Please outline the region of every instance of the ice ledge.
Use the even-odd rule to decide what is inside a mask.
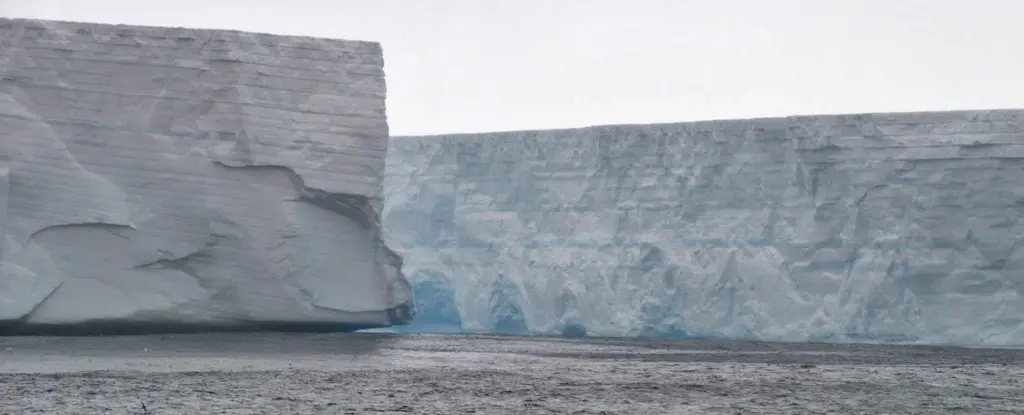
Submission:
[[[466,331],[778,340],[936,343],[970,345],[1018,345],[1024,343],[1024,191],[1024,110],[965,111],[807,116],[647,125],[612,125],[570,129],[392,138],[387,167],[385,222],[417,291],[418,324],[451,326]]]
[[[90,333],[294,328],[344,330],[406,323],[412,319],[411,289],[400,271],[402,259],[384,244],[379,223],[381,179],[388,139],[382,54],[377,43],[225,31],[7,19],[0,20],[0,171],[0,227],[0,332]]]
[[[223,332],[258,332],[263,331],[286,332],[350,332],[376,328],[405,325],[411,323],[415,314],[413,301],[383,311],[349,313],[344,316],[338,316],[332,321],[305,321],[299,320],[277,321],[248,321],[198,322],[164,321],[157,319],[141,319],[137,320],[115,319],[80,321],[72,324],[38,323],[22,320],[0,321],[0,336],[34,336],[39,335],[62,336],[120,335],[174,333]]]

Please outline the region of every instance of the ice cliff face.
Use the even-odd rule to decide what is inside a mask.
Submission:
[[[0,19],[0,319],[3,332],[80,330],[85,331],[155,331],[170,329],[273,327],[342,329],[405,323],[411,318],[411,288],[399,271],[401,259],[384,246],[379,228],[380,188],[388,139],[382,55],[379,44],[234,32]]]
[[[799,117],[657,125],[607,126],[567,130],[392,138],[386,181],[385,229],[395,238],[417,292],[418,324],[452,326],[467,330],[606,335],[654,335],[796,340],[893,341],[1006,345],[1024,342],[1024,110]]]

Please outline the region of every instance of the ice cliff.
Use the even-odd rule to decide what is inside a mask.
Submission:
[[[404,323],[412,318],[411,287],[400,273],[401,259],[383,245],[379,224],[380,190],[388,141],[382,52],[377,43],[219,31],[0,19],[0,332],[106,332],[261,328],[351,329]]]
[[[392,138],[385,181],[385,230],[393,236],[417,295],[418,325],[468,330],[605,335],[683,336],[777,340],[886,341],[999,345],[1024,344],[1024,118],[1024,111],[993,111],[815,116],[655,125],[606,126],[561,130]]]

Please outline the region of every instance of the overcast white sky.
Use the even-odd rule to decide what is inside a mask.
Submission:
[[[389,123],[393,135],[568,127],[599,124],[664,122],[799,114],[1024,107],[1024,1],[1018,0],[329,0],[0,0],[0,15],[98,22],[230,29],[380,41],[383,45],[386,63]]]

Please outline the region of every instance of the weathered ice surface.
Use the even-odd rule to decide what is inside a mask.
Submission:
[[[993,111],[816,116],[656,125],[606,126],[567,130],[392,138],[386,180],[385,228],[396,240],[417,293],[418,323],[469,330],[604,335],[640,335],[788,340],[879,341],[1004,345],[1024,344],[1024,152],[1024,111]]]
[[[400,258],[384,246],[379,228],[380,189],[388,138],[382,53],[376,43],[218,31],[0,19],[0,300],[2,332],[85,332],[263,328],[350,329],[403,323],[411,318],[411,289],[400,273]]]

